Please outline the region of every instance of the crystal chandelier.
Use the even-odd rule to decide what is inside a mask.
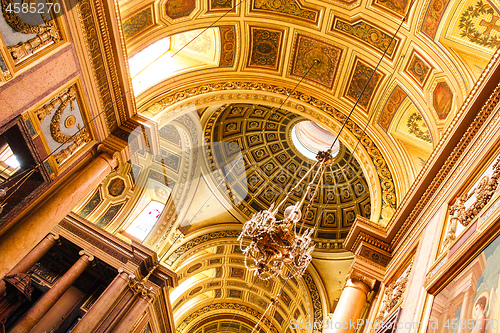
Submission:
[[[316,157],[317,161],[299,181],[275,207],[273,203],[268,209],[254,214],[244,225],[241,233],[238,238],[240,242],[240,247],[245,257],[245,267],[264,281],[274,276],[280,276],[284,278],[284,268],[286,263],[292,266],[288,275],[299,279],[307,268],[312,259],[311,255],[315,247],[312,243],[311,236],[316,228],[304,229],[304,219],[297,232],[297,224],[302,218],[301,208],[306,198],[311,195],[306,209],[305,216],[309,210],[318,190],[319,184],[326,167],[333,163],[332,149],[326,151],[319,151]],[[314,175],[308,185],[305,192],[296,204],[288,207],[284,211],[284,220],[277,220],[276,215],[281,207],[298,187],[316,168]],[[250,256],[253,261],[253,267],[248,266]],[[250,244],[245,246],[245,239],[250,239]]]

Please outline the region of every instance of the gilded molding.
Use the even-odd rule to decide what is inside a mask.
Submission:
[[[50,130],[52,139],[57,143],[68,144],[68,145],[53,156],[58,164],[60,164],[75,152],[77,149],[90,141],[91,137],[87,129],[78,127],[79,131],[73,136],[65,134],[61,132],[61,117],[68,104],[70,104],[73,111],[73,103],[77,102],[77,90],[76,85],[72,85],[66,90],[36,110],[34,112],[40,122],[40,123],[55,110],[50,123]]]
[[[13,0],[1,0],[2,6],[2,13],[5,20],[8,25],[13,29],[18,32],[26,34],[39,34],[45,31],[47,27],[41,26],[33,26],[26,23],[21,19],[19,17],[13,10],[8,10],[7,8],[16,2]]]
[[[361,242],[365,242],[374,246],[384,251],[390,252],[390,244],[380,240],[375,237],[368,234],[364,232],[360,232],[354,243],[352,247],[352,249],[357,249]]]
[[[497,86],[479,112],[471,123],[469,127],[445,162],[407,218],[391,242],[392,247],[395,247],[402,239],[409,229],[415,222],[451,170],[486,120],[500,100],[500,85]],[[413,192],[423,176],[436,158],[436,155],[440,153],[442,145],[444,145],[450,135],[455,128],[458,121],[462,116],[466,109],[470,107],[479,89],[490,74],[492,66],[496,64],[500,56],[500,52],[496,52],[490,63],[470,93],[460,110],[452,121],[444,135],[435,148],[428,161],[414,182],[408,193]],[[409,194],[400,205],[404,207],[405,201],[409,199]],[[396,219],[392,218],[388,227],[395,223]],[[443,195],[447,191],[441,191]],[[439,202],[439,200],[434,200],[434,202]]]
[[[89,57],[102,106],[102,108],[105,112],[105,120],[109,131],[112,132],[118,128],[118,118],[122,124],[128,119],[126,112],[118,77],[117,68],[117,64],[114,58],[109,30],[106,23],[103,5],[101,1],[81,0],[78,5],[78,14],[84,33],[86,46]],[[96,17],[97,21],[93,18]]]
[[[214,246],[214,244],[223,244],[227,246],[234,240],[233,246],[239,248],[239,244],[236,240],[240,233],[240,230],[220,230],[206,233],[186,241],[175,249],[165,261],[167,264],[172,263],[171,267],[181,256],[185,256],[189,257],[193,255],[195,250],[199,252]],[[313,277],[309,271],[306,271],[301,278],[303,284],[306,288],[307,292],[309,292],[313,310],[314,311],[312,315],[315,322],[321,322],[323,319],[323,306],[319,289]],[[313,333],[320,333],[320,331],[315,332]],[[178,263],[182,264],[182,260]],[[294,281],[294,283],[298,283],[298,281]]]
[[[61,124],[61,120],[62,114],[69,103],[71,106],[71,110],[74,110],[73,104],[76,100],[77,93],[76,91],[76,87],[72,86],[66,91],[61,94],[56,98],[60,103],[55,112],[50,123],[50,129],[51,135],[54,140],[59,143],[66,143],[70,141],[82,143],[87,142],[91,139],[90,138],[86,129],[87,128],[82,128],[78,125],[79,132],[73,136],[67,135],[62,133],[60,128]],[[49,114],[53,111],[49,109],[53,106],[53,103],[49,103],[46,108],[43,107],[41,111],[35,113],[38,115],[47,115],[47,111],[50,110]]]
[[[365,284],[367,288],[367,289],[371,290],[375,287],[376,280],[372,279],[362,272],[361,272],[356,269],[351,267],[345,278],[345,283],[344,287],[346,286],[349,280],[353,280],[361,282]],[[363,292],[367,291],[359,289]]]
[[[449,208],[450,220],[447,234],[443,246],[443,250],[447,250],[453,243],[456,238],[455,232],[456,234],[457,224],[459,223],[464,226],[468,226],[487,204],[490,200],[498,188],[500,173],[500,157],[498,157],[493,166],[493,172],[491,179],[487,176],[482,177],[477,187],[472,190],[470,194],[464,193],[456,198],[454,204]],[[473,194],[476,199],[468,208],[465,207],[465,203]]]
[[[148,299],[148,302],[152,303],[154,301],[155,297],[155,293],[152,287],[147,287],[143,281],[137,279],[135,275],[129,275],[128,285],[130,289],[134,294],[138,294]]]
[[[380,28],[372,25],[362,20],[358,20],[354,22],[350,22],[335,16],[334,22],[330,30],[339,32],[367,45],[378,52],[383,53],[388,48],[387,53],[388,59],[393,59],[394,54],[400,43],[400,38],[395,37],[394,43],[391,43],[392,39],[391,35]]]
[[[382,304],[380,308],[379,313],[375,320],[375,321],[382,322],[386,317],[396,306],[402,302],[404,295],[406,291],[410,275],[412,271],[413,265],[413,258],[409,265],[401,275],[397,279],[386,286],[384,293]]]
[[[38,109],[33,112],[38,118],[40,122],[43,122],[46,117],[51,114],[54,109],[58,108],[58,106],[63,104],[70,100],[74,100],[76,97],[76,89],[74,85],[67,90],[56,97]]]
[[[262,313],[248,306],[243,304],[227,303],[215,303],[201,308],[194,312],[184,319],[182,323],[177,327],[177,332],[179,333],[183,332],[185,327],[194,320],[199,319],[203,315],[210,312],[220,310],[239,311],[251,316],[257,320],[262,317]],[[260,322],[269,328],[270,332],[277,333],[281,331],[276,328],[268,317],[264,316]]]
[[[16,45],[12,46],[8,46],[8,49],[12,56],[12,57],[16,62],[21,60],[21,59],[34,53],[50,44],[55,43],[61,40],[60,33],[54,21],[47,21],[46,26],[41,27],[38,32],[36,36],[30,39],[26,42],[21,42]]]
[[[106,145],[107,141],[103,141],[103,143],[99,144],[96,151],[101,152],[107,154],[115,161],[116,161],[117,168],[119,168],[123,166],[126,162],[122,161],[122,159],[120,153],[112,148],[111,148]],[[114,169],[113,166],[112,169]]]

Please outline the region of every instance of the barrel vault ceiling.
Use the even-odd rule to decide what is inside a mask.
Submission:
[[[355,103],[386,48],[387,52],[340,137],[341,151],[337,162],[341,166],[352,153],[353,177],[347,175],[348,192],[338,192],[335,204],[323,201],[331,195],[326,191],[321,193],[308,221],[323,219],[314,237],[318,247],[307,275],[286,287],[286,297],[274,313],[259,324],[265,331],[292,332],[289,319],[317,320],[332,312],[352,256],[341,249],[354,215],[363,215],[382,225],[387,223],[422,168],[500,42],[500,2],[484,0],[416,0],[411,8],[408,0],[121,0],[119,4],[125,44],[138,113],[155,123],[151,128],[160,156],[177,156],[169,160],[139,154],[130,164],[109,176],[100,187],[75,209],[77,213],[119,236],[135,217],[146,191],[149,198],[169,198],[158,221],[143,243],[157,251],[165,263],[179,274],[180,286],[170,294],[178,333],[250,332],[282,281],[258,282],[246,269],[236,239],[242,224],[251,214],[279,198],[279,193],[264,190],[280,183],[293,183],[310,161],[295,149],[290,136],[291,124],[310,119],[334,133],[338,132],[343,121]],[[218,171],[213,145],[220,142],[238,145],[246,162],[224,190],[215,189],[223,174]],[[135,61],[144,49],[162,43],[174,54],[172,71],[151,65],[152,60]],[[234,190],[246,182],[248,194],[236,202]],[[333,166],[324,176],[337,184],[343,184]],[[408,18],[388,47],[403,17],[408,12]],[[162,183],[165,187],[144,187],[150,180]],[[320,210],[325,204],[327,213],[321,217]],[[148,158],[149,169],[142,166]],[[260,131],[252,135],[252,126]]]

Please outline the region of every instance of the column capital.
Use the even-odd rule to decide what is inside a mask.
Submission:
[[[98,145],[97,150],[99,152],[105,153],[109,155],[112,159],[116,161],[118,169],[122,168],[129,159],[130,161],[130,157],[128,149],[128,142],[117,138],[113,136],[110,136],[107,138]]]
[[[97,152],[102,153],[96,157],[98,158],[102,158],[106,160],[110,166],[112,170],[115,169],[121,165],[121,162],[119,157],[119,153],[107,147],[103,144],[99,144],[97,147]]]
[[[93,262],[95,258],[94,256],[87,251],[85,250],[81,250],[79,253],[80,256],[82,257],[86,256],[87,258],[86,260],[90,262]]]
[[[374,287],[376,282],[376,280],[368,277],[355,270],[351,270],[347,275],[346,277],[346,281],[344,287],[352,287],[358,289],[366,293],[370,292]]]
[[[61,243],[60,237],[59,235],[52,232],[46,236],[46,238],[54,243],[54,245],[60,245]]]

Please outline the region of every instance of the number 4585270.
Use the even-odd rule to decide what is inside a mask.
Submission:
[[[43,2],[39,3],[35,3],[31,2],[32,3],[20,2],[9,2],[5,10],[7,12],[13,12],[17,14],[20,13],[45,14],[49,14],[52,9],[56,13],[61,13],[61,7],[59,3],[53,3],[47,2]],[[4,1],[6,0],[1,0]]]

